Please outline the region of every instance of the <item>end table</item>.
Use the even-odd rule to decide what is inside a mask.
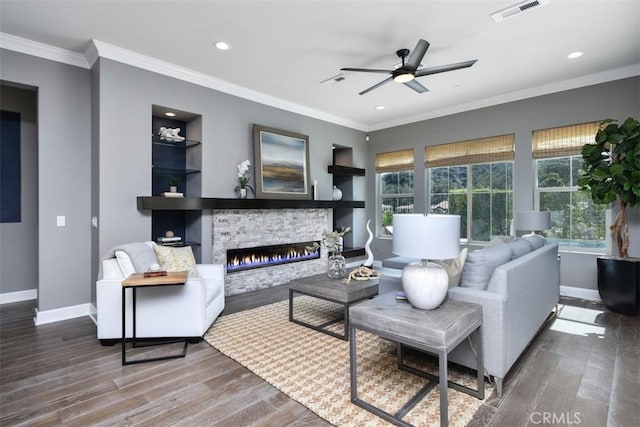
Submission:
[[[188,274],[185,270],[181,272],[169,272],[165,275],[157,276],[145,277],[144,273],[133,273],[122,281],[122,341],[121,343],[122,365],[127,365],[148,362],[185,357],[188,344],[188,339],[184,338],[184,345],[182,353],[171,355],[144,359],[126,360],[126,288],[132,288],[132,347],[135,348],[175,343],[183,341],[174,339],[172,340],[161,339],[150,343],[140,344],[136,343],[136,292],[138,288],[158,287],[162,286],[183,285],[186,283]]]

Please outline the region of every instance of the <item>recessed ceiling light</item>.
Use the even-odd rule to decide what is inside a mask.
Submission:
[[[169,117],[175,117],[176,115],[175,113],[171,112],[166,112],[165,115]]]
[[[220,41],[215,44],[215,47],[220,50],[226,50],[230,49],[230,45],[227,43],[223,41]]]
[[[374,109],[379,110],[383,110],[385,107],[382,105],[378,105],[374,107],[376,108]]]
[[[584,53],[580,51],[576,51],[571,53],[567,56],[567,58],[572,59],[574,59],[582,56],[583,54]]]

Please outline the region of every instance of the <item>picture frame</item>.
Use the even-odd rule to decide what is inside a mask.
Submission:
[[[253,128],[255,176],[256,181],[255,190],[256,198],[273,199],[312,199],[310,180],[309,159],[309,137],[302,134],[255,124]]]

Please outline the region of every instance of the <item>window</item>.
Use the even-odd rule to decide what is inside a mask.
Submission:
[[[513,178],[514,134],[432,146],[425,149],[425,165],[429,170],[427,175],[428,183],[427,188],[428,212],[439,213],[457,214],[461,216],[461,238],[473,241],[490,241],[493,236],[511,235]]]
[[[376,154],[376,169],[378,180],[378,222],[377,227],[379,236],[392,236],[392,226],[393,214],[398,213],[413,213],[414,209],[414,157],[412,149]]]
[[[551,211],[551,229],[545,232],[548,241],[555,242],[564,247],[601,249],[606,247],[606,228],[605,224],[606,206],[592,203],[589,193],[578,191],[577,181],[583,162],[580,152],[583,145],[593,141],[599,122],[583,124],[533,131],[533,156],[536,160],[536,188],[535,195],[536,209]]]

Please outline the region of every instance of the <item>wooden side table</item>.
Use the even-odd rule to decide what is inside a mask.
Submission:
[[[484,374],[482,336],[482,306],[475,304],[450,300],[434,310],[422,310],[413,308],[408,302],[395,300],[395,293],[390,292],[359,304],[350,308],[350,356],[351,402],[397,425],[410,426],[403,418],[436,384],[440,383],[440,417],[442,426],[448,425],[448,387],[464,392],[480,399],[484,399]],[[356,329],[361,329],[397,343],[398,368],[430,380],[425,386],[395,414],[388,413],[358,398],[357,393],[357,374]],[[468,337],[472,337],[477,353],[477,391],[448,380],[447,363],[447,354]],[[439,356],[439,376],[435,376],[403,364],[403,345]]]
[[[188,344],[188,339],[184,339],[184,347],[181,353],[172,355],[144,359],[126,360],[126,289],[131,287],[132,291],[132,347],[135,348],[175,343],[183,340],[161,340],[150,343],[140,344],[136,343],[136,292],[138,288],[158,287],[162,286],[181,285],[185,285],[188,274],[185,270],[184,272],[168,272],[167,275],[161,276],[144,277],[144,273],[133,273],[122,281],[122,341],[121,343],[122,365],[127,365],[148,362],[185,357]]]

